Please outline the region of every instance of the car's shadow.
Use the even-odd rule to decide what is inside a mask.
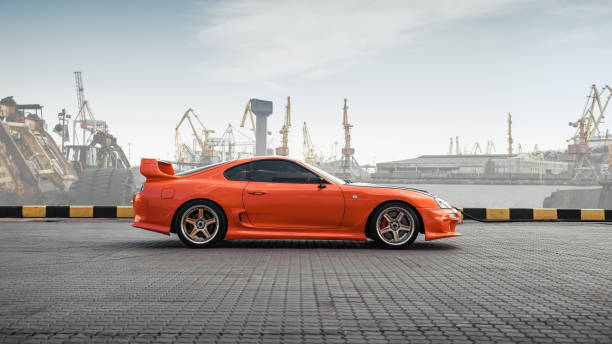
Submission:
[[[317,249],[344,250],[376,250],[393,251],[373,241],[362,242],[358,241],[324,240],[239,240],[223,241],[205,250],[240,249],[284,249],[307,250]],[[129,244],[143,249],[191,249],[175,238],[166,240],[162,240],[135,242]],[[404,250],[415,251],[444,251],[460,249],[460,246],[442,242],[431,242],[417,241]]]

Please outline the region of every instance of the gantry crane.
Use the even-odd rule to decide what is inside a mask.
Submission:
[[[343,114],[343,125],[345,136],[345,145],[342,149],[343,161],[342,165],[345,175],[349,169],[352,167],[352,163],[353,157],[355,150],[351,146],[351,142],[350,129],[354,126],[349,123],[348,118],[348,109],[347,100],[345,97],[344,101]]]
[[[289,155],[288,139],[289,129],[291,126],[291,107],[290,98],[288,95],[287,99],[286,112],[285,121],[280,131],[279,131],[282,136],[282,141],[280,147],[276,148],[276,155],[287,156]]]
[[[304,161],[307,163],[312,165],[316,165],[317,164],[315,152],[309,132],[306,121],[305,123],[304,121],[303,128],[303,141]]]
[[[209,134],[214,133],[214,130],[207,129],[196,114],[193,109],[189,108],[180,119],[175,129],[175,143],[177,150],[177,162],[186,162],[183,153],[183,146],[180,139],[180,134],[179,130],[182,123],[187,119],[193,134],[201,150],[202,162],[207,164],[212,162],[212,159],[217,156],[217,152],[209,147]],[[202,135],[199,134],[192,121],[190,115],[196,118],[202,128]],[[200,137],[203,136],[204,140]]]
[[[256,137],[256,127],[254,117],[254,115],[251,109],[251,101],[250,98],[245,108],[240,127],[244,127],[246,122],[247,116],[251,119],[250,120],[252,127],[251,129],[253,133],[254,137]]]
[[[568,146],[568,153],[572,160],[575,160],[574,179],[598,179],[599,175],[590,156],[590,150],[588,144],[595,135],[600,134],[599,126],[605,116],[605,113],[612,97],[612,88],[606,85],[599,91],[594,83],[591,88],[581,117],[574,122],[570,122],[568,125],[577,129],[576,133],[566,142],[574,142]]]

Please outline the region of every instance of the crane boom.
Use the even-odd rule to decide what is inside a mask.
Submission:
[[[612,88],[606,85],[599,91],[594,83],[590,89],[586,104],[582,116],[577,120],[568,124],[577,129],[577,130],[573,137],[566,141],[572,141],[576,144],[587,145],[590,140],[598,133],[600,132],[599,127],[602,121],[605,117],[605,113],[612,97]],[[596,112],[598,113],[596,118]]]
[[[256,127],[253,113],[251,109],[251,100],[249,100],[245,108],[245,110],[242,118],[240,127],[244,127],[248,115],[249,119],[250,117],[250,120],[252,127],[253,134],[256,135]]]
[[[85,102],[84,93],[84,89],[82,79],[82,75],[80,71],[75,71],[74,74],[75,74],[75,78],[77,94],[77,100],[78,104],[77,105],[77,109],[81,110],[84,106]]]
[[[588,134],[589,139],[593,137],[599,130],[599,126],[604,117],[605,112],[607,108],[612,97],[612,88],[606,85],[599,93],[595,87],[594,90],[594,99],[598,105],[599,115],[595,120],[594,116],[594,112],[592,108],[590,114],[593,121],[593,125],[590,130]],[[608,94],[606,100],[602,103],[601,96],[606,92],[604,91],[608,90]],[[589,128],[589,126],[586,127]]]

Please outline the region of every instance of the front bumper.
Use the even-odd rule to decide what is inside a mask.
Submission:
[[[432,240],[450,237],[462,236],[463,235],[455,232],[456,227],[461,218],[460,212],[455,209],[427,208],[422,208],[418,210],[423,220],[425,235],[425,240]]]

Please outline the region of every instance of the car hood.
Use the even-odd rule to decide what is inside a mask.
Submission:
[[[427,191],[419,189],[402,186],[390,185],[371,184],[369,183],[347,183],[346,186],[364,187],[383,188],[404,190],[416,192],[427,195],[432,197],[436,197]]]

